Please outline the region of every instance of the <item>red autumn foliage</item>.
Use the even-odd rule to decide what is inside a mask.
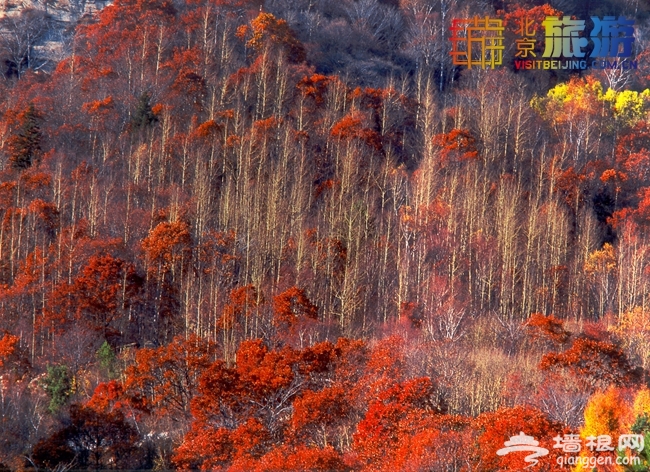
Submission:
[[[0,331],[0,457],[0,469],[140,468],[251,471],[302,470],[521,470],[523,455],[497,456],[496,450],[522,430],[543,442],[579,423],[588,395],[611,384],[638,388],[647,363],[645,312],[650,291],[650,248],[644,229],[650,218],[650,144],[645,93],[629,118],[607,88],[628,92],[644,89],[642,70],[602,70],[578,80],[561,71],[513,69],[514,38],[525,19],[533,20],[539,53],[543,18],[560,14],[549,6],[505,1],[504,62],[499,71],[469,71],[454,64],[446,49],[449,19],[490,13],[478,3],[470,8],[458,1],[299,2],[248,0],[119,0],[80,19],[69,47],[55,48],[57,33],[50,31],[27,50],[33,55],[22,65],[8,60],[11,22],[34,14],[14,12],[1,19],[0,141]],[[63,405],[56,414],[44,408],[56,395]],[[537,468],[553,471],[553,452]],[[589,323],[603,312],[610,325]],[[640,4],[636,25],[641,28],[646,8]],[[626,313],[634,314],[634,327],[624,325]],[[15,38],[31,34],[26,23]],[[639,42],[636,57],[648,57]]]
[[[269,13],[262,12],[250,22],[251,38],[246,42],[247,46],[255,50],[259,51],[266,45],[277,47],[284,49],[290,62],[301,63],[305,58],[304,46],[298,41],[285,20],[276,18],[275,16]],[[237,32],[243,34],[243,30]]]
[[[381,147],[381,139],[377,132],[363,125],[367,118],[359,111],[351,111],[333,126],[331,132],[332,136],[343,141],[349,141],[357,139],[365,143],[370,147],[380,151]]]
[[[559,471],[563,469],[556,462],[557,458],[563,451],[553,448],[554,442],[552,438],[563,432],[563,425],[551,421],[540,412],[530,407],[519,406],[514,408],[503,408],[498,411],[484,414],[476,418],[476,425],[479,431],[477,446],[483,471],[520,471],[525,461],[530,452],[513,452],[500,456],[496,452],[505,447],[504,443],[514,436],[519,436],[522,432],[526,435],[534,438],[539,442],[539,446],[551,451],[548,455],[538,458],[540,470],[551,471]]]
[[[164,272],[170,271],[179,263],[188,263],[191,250],[191,237],[187,223],[179,222],[166,223],[164,222],[157,225],[146,238],[142,241],[142,245],[146,258],[150,265],[150,270],[160,270]]]
[[[602,388],[610,385],[621,386],[637,382],[639,377],[630,364],[624,352],[617,346],[610,342],[597,340],[584,337],[578,337],[567,350],[559,353],[547,353],[540,362],[540,369],[552,371],[564,369],[580,384],[593,388]]]
[[[74,301],[77,317],[86,321],[95,329],[108,332],[109,328],[128,308],[133,303],[138,291],[138,286],[134,266],[125,261],[107,254],[92,257],[86,266],[70,288],[69,295]]]
[[[433,137],[433,143],[440,148],[441,157],[445,161],[452,159],[463,160],[470,159],[474,159],[478,157],[478,151],[476,145],[476,140],[468,130],[460,129],[453,129],[449,132],[439,134]]]
[[[7,332],[6,331],[0,341],[0,372],[5,373],[13,373],[19,376],[24,375],[30,367],[30,364],[26,352],[20,345],[20,338]]]
[[[216,349],[213,343],[200,339],[195,336],[191,336],[186,340],[177,336],[170,344],[155,349],[144,348],[137,351],[134,364],[127,369],[124,385],[125,394],[129,397],[133,397],[147,411],[160,415],[166,415],[185,416],[190,414],[190,403],[197,393],[199,386],[199,378],[212,362],[216,353]]]
[[[95,389],[91,398],[86,403],[86,407],[91,408],[97,412],[110,413],[111,411],[121,409],[124,404],[125,398],[123,385],[115,380],[110,380],[112,381],[100,383]]]
[[[314,100],[316,105],[321,105],[324,101],[324,97],[329,84],[332,79],[331,77],[320,74],[313,74],[310,76],[304,77],[298,82],[297,87],[305,96],[310,97]]]
[[[429,417],[438,414],[440,410],[434,399],[434,386],[429,378],[418,378],[403,383],[399,383],[379,394],[377,399],[369,404],[367,412],[363,420],[359,422],[354,438],[354,445],[355,455],[360,464],[366,467],[382,470],[393,470],[395,461],[399,460],[400,441],[426,427]]]
[[[571,335],[571,333],[564,328],[564,322],[556,318],[552,315],[545,316],[540,313],[533,313],[529,318],[524,325],[525,325],[529,334],[533,340],[543,342],[549,342],[555,345],[562,345],[567,342]]]
[[[548,17],[560,17],[563,13],[547,4],[527,8],[523,6],[518,6],[512,11],[507,12],[503,11],[497,12],[504,15],[504,25],[512,32],[521,36],[525,35],[518,32],[522,32],[522,22],[528,21],[532,22],[532,29],[540,34],[543,29],[541,25],[544,20]],[[527,32],[524,27],[524,32]]]
[[[304,291],[296,287],[292,287],[273,298],[274,324],[280,326],[285,325],[291,328],[301,319],[317,319],[318,315],[318,308],[310,302],[305,295]]]

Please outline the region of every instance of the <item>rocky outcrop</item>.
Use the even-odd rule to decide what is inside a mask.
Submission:
[[[85,14],[91,14],[102,9],[112,2],[105,0],[0,0],[0,19],[9,16],[14,16],[19,15],[25,10],[31,9],[45,12],[55,21],[69,24],[75,22]]]
[[[51,70],[55,64],[69,53],[74,27],[79,20],[102,9],[111,2],[104,0],[0,0],[0,73],[7,77],[20,77],[28,68],[39,72]]]

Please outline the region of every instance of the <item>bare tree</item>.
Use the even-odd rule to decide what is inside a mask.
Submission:
[[[6,64],[5,75],[20,77],[26,69],[39,70],[49,62],[35,54],[35,47],[46,35],[51,26],[50,16],[42,10],[27,8],[18,15],[6,16],[0,20],[0,54]]]

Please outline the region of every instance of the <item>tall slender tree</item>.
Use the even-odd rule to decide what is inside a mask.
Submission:
[[[31,102],[26,109],[20,114],[20,126],[16,134],[9,139],[9,153],[11,166],[16,169],[27,169],[40,160],[42,153],[42,140],[43,136],[40,128],[40,124],[42,120],[42,115],[35,107]]]

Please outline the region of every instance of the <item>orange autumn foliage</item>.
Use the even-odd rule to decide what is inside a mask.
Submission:
[[[216,351],[214,344],[191,335],[187,340],[177,336],[170,344],[155,349],[144,348],[137,351],[134,364],[127,369],[124,385],[125,394],[140,404],[144,410],[163,415],[177,415],[184,416],[190,414],[190,403],[197,393],[199,386],[199,379],[207,367],[213,362]]]
[[[533,340],[544,342],[550,341],[553,345],[562,345],[567,342],[571,334],[571,333],[564,328],[564,322],[556,318],[552,315],[545,316],[539,313],[533,313],[530,317],[524,324],[529,334]]]
[[[619,386],[627,385],[638,381],[638,373],[633,369],[623,351],[617,346],[610,342],[582,337],[575,339],[571,346],[563,352],[557,353],[552,352],[544,355],[540,363],[540,369],[550,371],[565,370],[580,384],[591,387],[606,387],[610,385]]]
[[[441,156],[443,160],[456,159],[462,160],[478,158],[478,151],[476,145],[476,140],[468,130],[458,129],[452,129],[450,132],[438,134],[433,137],[433,143],[440,148]]]
[[[284,49],[290,61],[298,63],[304,61],[305,57],[305,53],[303,45],[298,41],[285,20],[276,18],[273,14],[262,12],[255,18],[250,23],[251,36],[245,45],[259,52],[266,44]],[[246,30],[237,31],[241,36],[245,35]]]
[[[368,146],[377,150],[381,149],[381,139],[377,132],[365,126],[366,116],[361,112],[357,110],[349,113],[336,123],[334,125],[331,130],[331,135],[343,141],[350,141],[356,139],[366,143]]]
[[[304,291],[296,287],[292,287],[273,298],[273,304],[274,316],[273,323],[279,326],[285,325],[290,328],[301,319],[311,318],[315,320],[318,316],[318,308],[310,302],[305,295]]]
[[[539,446],[549,450],[550,454],[538,458],[539,462],[538,466],[540,470],[559,472],[562,468],[556,463],[556,458],[561,454],[561,450],[553,448],[554,442],[552,438],[563,433],[564,429],[563,425],[550,420],[541,412],[531,407],[523,406],[518,406],[513,408],[503,408],[497,411],[483,414],[476,419],[476,425],[479,431],[477,445],[483,470],[487,472],[506,471],[520,471],[526,465],[525,458],[531,452],[514,452],[501,456],[497,455],[498,450],[505,447],[504,443],[522,432],[534,438],[539,442]]]

